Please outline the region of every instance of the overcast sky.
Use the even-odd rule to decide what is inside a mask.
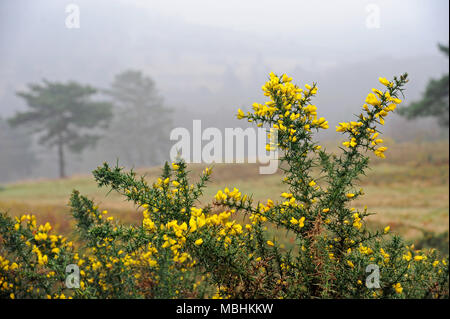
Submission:
[[[374,79],[381,75],[389,77],[398,72],[411,71],[418,88],[425,85],[427,78],[441,74],[446,60],[437,49],[437,43],[448,43],[448,0],[442,0],[370,0],[332,0],[310,1],[286,0],[232,0],[222,1],[200,0],[168,0],[160,1],[138,0],[5,0],[0,2],[0,106],[7,115],[22,105],[15,96],[14,92],[25,87],[26,83],[44,78],[63,80],[73,79],[106,87],[116,73],[128,68],[140,69],[156,79],[160,89],[170,103],[179,105],[192,98],[222,100],[223,91],[234,91],[239,98],[228,103],[237,103],[260,93],[254,91],[265,79],[269,71],[292,73],[303,78],[296,81],[333,80],[323,75],[334,72],[336,78],[347,79],[346,68],[350,74],[354,68],[367,68],[367,75]],[[64,8],[72,2],[80,8],[80,29],[67,29],[64,24],[67,15]],[[240,89],[249,89],[245,92],[235,92]]]
[[[244,32],[268,38],[284,38],[331,48],[335,45],[341,50],[346,47],[350,50],[375,54],[386,53],[384,52],[407,54],[429,53],[434,51],[434,43],[448,40],[448,14],[449,2],[445,0],[386,0],[382,1],[366,0],[323,0],[319,1],[267,0],[230,0],[226,1],[194,0],[187,1],[183,0],[159,1],[136,0],[135,4],[151,13],[176,19],[190,24],[227,29],[240,32]],[[379,28],[370,29],[366,23],[371,13],[376,14],[377,9],[379,14]],[[384,42],[381,43],[370,39],[372,36]],[[133,1],[122,0],[130,6]]]

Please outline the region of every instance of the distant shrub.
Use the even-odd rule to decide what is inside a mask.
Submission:
[[[375,89],[368,95],[361,114],[353,121],[340,123],[336,130],[347,136],[339,156],[330,154],[313,141],[314,132],[328,128],[328,122],[317,114],[317,108],[310,102],[317,91],[316,83],[303,89],[291,83],[292,79],[285,75],[279,77],[271,73],[269,81],[263,86],[264,95],[270,98],[268,102],[253,105],[254,113],[238,111],[238,117],[278,131],[278,145],[267,145],[268,151],[277,146],[281,149],[284,174],[283,182],[288,189],[280,195],[281,200],[254,203],[251,197],[234,188],[219,190],[211,204],[199,208],[199,202],[212,171],[207,167],[196,184],[189,183],[187,165],[182,161],[165,165],[161,176],[152,185],[134,173],[105,164],[93,172],[98,185],[116,191],[143,209],[142,226],[122,225],[97,207],[92,201],[75,191],[69,201],[76,222],[77,239],[75,244],[61,236],[53,235],[49,224],[37,226],[34,216],[26,215],[13,219],[4,214],[0,216],[0,297],[23,298],[319,298],[448,298],[448,258],[440,258],[435,250],[415,250],[396,236],[389,236],[389,226],[373,233],[366,228],[365,218],[370,214],[367,209],[360,211],[350,206],[351,202],[364,194],[354,184],[368,166],[369,160],[364,151],[371,151],[383,159],[387,148],[383,146],[377,128],[401,101],[399,97],[407,80],[406,74],[390,81],[380,78],[384,91]],[[76,264],[80,270],[79,288],[69,289],[65,286],[66,268],[70,264]],[[284,230],[295,237],[295,248],[287,249],[273,238],[273,226]],[[366,287],[369,271],[379,270],[379,286]],[[320,176],[311,176],[314,168],[320,168]],[[237,215],[247,217],[242,224],[236,220]]]
[[[417,250],[418,249],[431,248],[435,248],[439,250],[440,253],[447,255],[449,254],[449,232],[447,231],[440,233],[436,233],[427,231],[423,231],[423,235],[416,243]]]

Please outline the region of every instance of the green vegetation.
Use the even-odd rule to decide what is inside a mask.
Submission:
[[[376,129],[401,101],[399,95],[407,81],[406,74],[390,81],[380,78],[384,91],[374,89],[368,95],[361,114],[353,121],[339,123],[337,130],[347,137],[337,152],[331,152],[314,141],[314,132],[328,128],[328,121],[318,117],[312,99],[317,92],[317,85],[306,85],[304,90],[291,83],[292,79],[285,75],[279,77],[271,72],[270,79],[262,88],[270,102],[253,105],[254,113],[238,111],[238,118],[269,126],[271,135],[278,131],[277,145],[268,144],[266,149],[271,150],[276,146],[282,150],[282,173],[265,178],[265,191],[270,191],[270,198],[260,201],[231,185],[217,191],[212,202],[207,199],[207,186],[213,175],[212,168],[206,167],[196,179],[182,160],[165,165],[158,177],[145,177],[117,166],[113,167],[105,163],[93,172],[96,185],[116,194],[142,212],[142,218],[135,224],[119,222],[105,210],[77,190],[73,190],[69,204],[76,231],[70,235],[73,242],[61,235],[57,236],[49,222],[38,224],[35,215],[24,214],[14,218],[0,213],[0,281],[0,296],[14,298],[206,298],[448,298],[448,258],[434,249],[417,249],[392,232],[393,225],[368,225],[368,221],[376,212],[366,207],[364,183],[371,179],[369,165],[370,157],[386,158],[387,148]],[[381,205],[409,170],[399,168],[399,179],[392,178],[392,167],[377,164],[373,172],[382,176],[388,186],[375,196],[377,203]],[[62,285],[67,264],[78,264],[81,277],[76,289]],[[419,171],[418,176],[428,176],[431,190],[422,189],[423,198],[414,193],[414,201],[432,201],[433,187],[437,179],[442,184],[442,176],[436,177],[429,171]],[[369,288],[367,273],[369,265],[372,271],[376,269],[382,279]],[[4,190],[21,198],[28,189]],[[435,170],[447,174],[446,186],[448,190],[448,160],[446,169]],[[92,191],[91,184],[84,184],[85,189]],[[255,178],[246,184],[253,188]],[[241,179],[252,175],[246,172]],[[40,201],[46,195],[39,193]],[[228,182],[224,177],[219,183]],[[404,186],[398,185],[406,194]]]

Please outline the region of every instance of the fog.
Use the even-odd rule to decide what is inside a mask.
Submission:
[[[117,74],[129,69],[138,70],[153,79],[166,107],[173,109],[171,127],[181,126],[191,129],[193,119],[202,119],[202,127],[235,127],[248,125],[235,119],[236,109],[249,110],[253,102],[265,100],[260,89],[270,71],[280,74],[287,73],[300,85],[317,81],[319,89],[316,102],[319,115],[326,117],[331,129],[320,138],[337,139],[333,129],[338,121],[347,120],[348,114],[357,112],[371,88],[378,85],[378,76],[390,78],[407,71],[410,78],[406,92],[405,104],[419,98],[430,78],[437,78],[448,71],[448,60],[437,48],[438,42],[447,45],[449,40],[449,2],[445,0],[422,1],[418,0],[376,1],[349,0],[293,1],[212,1],[78,0],[74,1],[40,0],[13,0],[0,2],[0,118],[6,119],[28,107],[15,93],[27,89],[27,84],[48,80],[65,82],[71,80],[106,90]],[[56,177],[56,151],[39,145],[33,137],[33,163],[30,172],[18,164],[1,162],[0,170],[11,170],[12,174],[0,176],[0,181],[46,177]],[[445,138],[447,133],[437,127],[434,119],[410,121],[394,115],[386,124],[384,134],[398,141]],[[87,172],[105,160],[114,160],[113,156],[102,151],[102,138],[94,149],[67,156],[69,174]],[[66,28],[66,6],[71,3],[79,7],[79,28]],[[11,145],[16,135],[0,135],[0,140],[8,138]],[[0,157],[6,158],[5,150],[0,149]],[[171,144],[168,133],[164,144]]]

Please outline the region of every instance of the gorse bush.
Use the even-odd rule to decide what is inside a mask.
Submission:
[[[442,259],[435,250],[416,250],[397,237],[389,235],[389,227],[372,233],[366,228],[365,219],[370,214],[366,208],[360,212],[350,204],[364,193],[354,184],[369,165],[368,150],[383,158],[387,148],[383,146],[377,128],[401,101],[399,97],[407,80],[406,74],[389,81],[380,77],[384,90],[373,89],[367,97],[361,113],[354,121],[340,123],[336,130],[347,136],[340,154],[330,154],[314,141],[314,132],[328,128],[328,122],[318,115],[312,100],[317,91],[316,83],[303,89],[291,83],[292,78],[270,74],[270,79],[262,88],[269,101],[264,104],[254,103],[254,113],[238,111],[238,117],[277,132],[277,143],[267,145],[268,150],[278,147],[281,151],[286,189],[277,200],[254,203],[251,197],[234,188],[220,190],[209,205],[200,205],[200,199],[212,172],[210,168],[205,169],[196,184],[189,181],[186,163],[181,160],[164,166],[161,177],[153,183],[119,167],[111,167],[106,163],[93,172],[97,185],[115,190],[144,210],[141,226],[125,225],[116,221],[87,198],[74,191],[70,200],[72,214],[76,221],[76,242],[70,242],[64,237],[53,234],[49,224],[37,226],[34,216],[26,215],[13,219],[4,214],[0,216],[0,297],[15,298],[356,298],[435,298],[448,297],[448,259]],[[66,266],[76,264],[80,271],[79,288],[69,289],[66,285]],[[295,238],[295,247],[287,249],[273,237],[275,227]],[[379,281],[373,278],[379,272]]]

